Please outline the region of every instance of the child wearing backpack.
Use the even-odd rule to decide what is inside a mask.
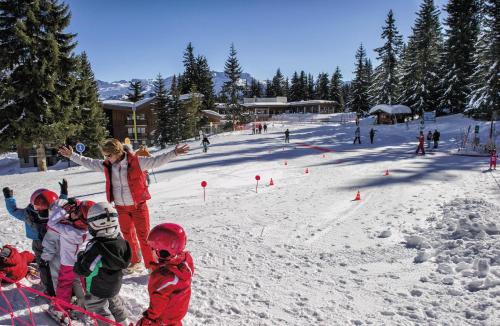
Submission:
[[[185,232],[181,226],[173,223],[166,223],[155,226],[151,231],[148,237],[148,243],[159,260],[152,272],[148,282],[148,290],[150,298],[149,308],[144,312],[142,317],[137,324],[137,326],[159,326],[163,325],[182,326],[182,319],[187,314],[191,293],[191,282],[194,269],[192,258],[188,251],[184,251],[187,239]]]
[[[128,313],[119,294],[121,288],[123,276],[123,270],[127,268],[131,259],[131,250],[129,244],[120,236],[117,211],[108,202],[100,202],[92,206],[88,211],[87,220],[90,235],[93,237],[87,245],[85,251],[79,253],[74,268],[75,273],[85,277],[85,288],[86,292],[84,303],[85,308],[106,318],[128,325]],[[104,322],[98,321],[98,325],[106,325]]]

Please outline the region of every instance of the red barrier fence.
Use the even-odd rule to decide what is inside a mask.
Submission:
[[[36,326],[37,324],[34,319],[29,301],[24,292],[25,291],[35,294],[46,299],[56,307],[65,313],[69,321],[69,325],[71,325],[71,319],[68,313],[65,309],[69,309],[77,311],[89,317],[93,320],[93,324],[97,326],[99,321],[108,324],[106,325],[123,326],[121,324],[89,311],[77,306],[68,303],[58,298],[49,296],[30,287],[25,286],[19,282],[15,282],[0,273],[0,297],[5,301],[7,308],[0,306],[0,312],[10,315],[12,326],[19,325]],[[23,299],[29,312],[29,322],[16,315],[11,303],[3,291],[2,286],[2,282],[8,283],[16,285],[16,289]]]

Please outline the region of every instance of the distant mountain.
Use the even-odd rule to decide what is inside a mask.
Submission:
[[[108,100],[112,99],[117,100],[123,100],[127,98],[126,96],[129,92],[130,81],[122,80],[111,82],[97,80],[99,95],[100,100]],[[216,94],[220,93],[224,82],[228,80],[225,76],[223,72],[212,71],[213,76],[214,90]],[[154,87],[153,85],[154,79],[132,79],[131,81],[141,81],[143,88],[143,93],[147,97],[152,97],[154,93]],[[240,81],[240,85],[250,84],[252,77],[249,73],[242,73]],[[167,89],[170,89],[173,77],[173,76],[164,79]]]

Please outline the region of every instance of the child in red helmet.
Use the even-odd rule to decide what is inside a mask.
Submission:
[[[10,279],[16,282],[24,278],[28,272],[28,265],[35,260],[35,256],[31,252],[25,251],[19,253],[13,246],[9,245],[5,245],[0,251],[0,273]]]
[[[143,317],[138,321],[137,326],[149,326],[157,325],[182,326],[182,319],[186,314],[188,309],[191,293],[191,282],[194,271],[193,261],[189,252],[184,251],[187,239],[185,232],[180,225],[169,223],[166,223],[155,226],[151,231],[148,237],[148,243],[157,257],[158,261],[153,270],[149,279],[148,285],[148,289],[150,300],[149,308],[143,313]]]
[[[74,290],[77,298],[83,305],[83,289],[80,282],[79,287],[74,287],[75,280],[78,279],[73,271],[73,267],[77,259],[77,253],[85,247],[85,244],[88,239],[88,226],[86,222],[89,209],[95,204],[93,201],[81,201],[71,198],[68,200],[60,199],[55,202],[50,209],[48,224],[49,229],[58,233],[60,240],[59,248],[60,266],[57,281],[57,286],[55,290],[57,298],[70,303]],[[58,315],[53,307],[50,308],[54,314]],[[64,313],[57,317],[64,317]]]
[[[6,207],[10,215],[19,220],[25,223],[26,236],[32,240],[32,250],[35,255],[37,265],[40,271],[40,275],[41,281],[45,288],[45,292],[53,297],[55,293],[51,278],[51,274],[49,266],[41,257],[43,249],[42,242],[46,233],[49,207],[58,199],[57,194],[50,190],[46,189],[39,189],[32,193],[29,205],[24,208],[18,208],[14,195],[14,191],[8,187],[4,187],[3,191]],[[64,178],[59,184],[61,189],[60,194],[60,198],[67,198],[68,190],[68,186],[67,182]]]

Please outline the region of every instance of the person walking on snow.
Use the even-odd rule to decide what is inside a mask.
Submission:
[[[263,126],[264,133],[267,133],[267,125],[265,122]]]
[[[150,269],[155,260],[147,243],[147,239],[150,229],[149,209],[146,202],[151,198],[143,171],[149,169],[160,167],[180,155],[185,154],[190,150],[188,145],[178,145],[172,151],[151,157],[139,157],[130,150],[124,147],[118,139],[109,139],[102,147],[101,151],[105,158],[104,160],[90,158],[74,153],[71,146],[64,146],[59,149],[59,154],[69,158],[76,163],[92,170],[103,172],[106,180],[106,194],[108,202],[114,202],[119,218],[120,228],[124,238],[130,244],[132,252],[131,265],[127,271],[131,273],[137,271],[140,267],[141,257],[138,252],[140,247],[145,268]]]
[[[355,136],[353,144],[357,143],[356,142],[356,141],[360,142],[358,143],[361,144],[360,135],[360,127],[358,126],[355,131]]]
[[[438,148],[438,143],[440,138],[440,134],[437,130],[436,128],[432,136],[434,143],[434,147],[432,148]]]
[[[289,143],[289,136],[290,134],[289,129],[286,129],[285,134],[285,143]]]
[[[203,148],[203,152],[205,152],[205,154],[208,150],[208,146],[210,143],[208,137],[209,136],[204,135],[203,137],[202,144]]]
[[[374,137],[376,130],[375,130],[372,128],[371,128],[369,133],[371,144],[373,144]]]
[[[425,156],[425,152],[424,145],[425,139],[423,131],[420,131],[420,135],[417,137],[418,141],[419,142],[417,148],[416,152],[417,156],[420,150],[421,151],[423,156],[424,154]]]
[[[494,147],[490,152],[490,165],[489,169],[492,170],[496,170],[496,166],[497,160],[498,155],[496,150]]]
[[[433,135],[431,131],[429,129],[429,131],[426,138],[427,142],[427,148],[429,149],[431,146],[431,142],[433,138]]]

